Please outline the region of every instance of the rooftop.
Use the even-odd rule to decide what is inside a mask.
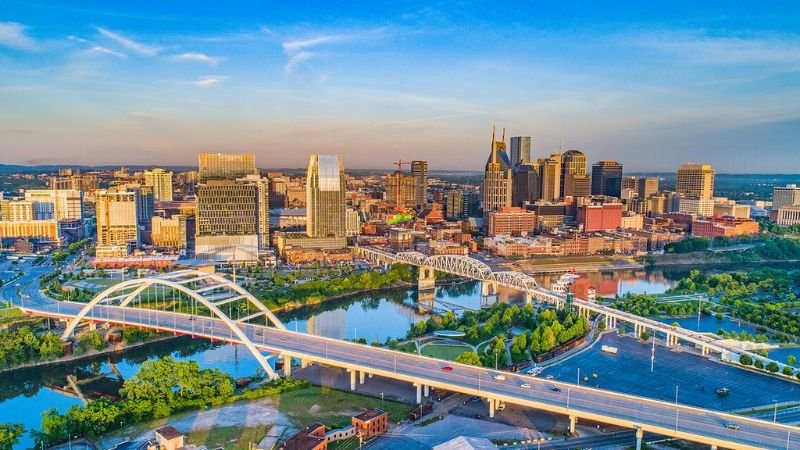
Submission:
[[[368,421],[388,413],[376,408],[374,408],[363,412],[353,417],[362,421]]]

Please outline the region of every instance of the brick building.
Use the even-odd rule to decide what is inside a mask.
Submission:
[[[365,440],[367,440],[373,437],[387,432],[388,428],[388,413],[385,412],[379,409],[371,409],[352,417],[352,426],[356,429],[358,434]]]
[[[603,203],[599,204],[579,205],[577,211],[577,224],[582,227],[584,232],[588,232],[608,230],[614,230],[621,227],[622,223],[623,204],[619,203]]]
[[[721,237],[732,237],[744,235],[753,235],[759,232],[759,224],[755,220],[728,216],[715,216],[700,220],[694,220],[692,223],[692,235],[696,236],[712,238]]]
[[[536,218],[536,213],[517,207],[503,207],[496,211],[493,211],[488,214],[488,222],[487,226],[488,236],[505,235],[510,235],[515,236],[526,235],[535,231],[537,227]]]

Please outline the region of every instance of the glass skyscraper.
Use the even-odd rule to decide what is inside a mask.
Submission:
[[[339,238],[346,237],[346,181],[342,159],[340,155],[315,155],[310,156],[306,182],[307,233],[309,237],[316,238],[334,237]]]

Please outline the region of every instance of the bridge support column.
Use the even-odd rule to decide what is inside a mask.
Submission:
[[[496,400],[491,398],[488,398],[489,408],[489,416],[490,418],[494,418],[496,406]]]
[[[423,388],[423,394],[425,398],[429,397],[430,392],[430,388],[428,385],[424,385]]]
[[[672,345],[673,336],[669,333],[666,334],[665,342],[667,347],[673,346]]]
[[[291,356],[287,354],[283,354],[282,357],[283,367],[283,371],[284,377],[292,377]]]
[[[534,299],[534,297],[533,293],[526,291],[525,294],[525,304],[532,304]]]
[[[570,434],[574,434],[577,421],[577,417],[575,416],[569,416],[569,432]]]
[[[641,450],[643,437],[643,429],[641,428],[637,428],[636,431],[636,450]]]
[[[301,368],[305,368],[309,366],[311,364],[308,360],[304,359],[301,359]]]
[[[368,373],[368,378],[372,379],[373,377],[373,373]]]
[[[365,375],[366,375],[364,371],[359,371],[359,384],[362,384],[362,386],[365,382]]]
[[[413,384],[416,388],[416,403],[421,405],[422,401],[422,385],[417,383]]]
[[[418,289],[421,291],[426,290],[430,290],[435,289],[435,271],[432,267],[428,266],[420,266],[418,272]]]
[[[711,445],[711,450],[717,450],[717,446],[715,445]]]
[[[498,286],[497,282],[488,280],[481,280],[481,295],[484,297],[497,295],[498,291]]]
[[[347,369],[350,374],[350,387],[351,391],[355,391],[356,389],[356,373],[357,371],[353,369]]]

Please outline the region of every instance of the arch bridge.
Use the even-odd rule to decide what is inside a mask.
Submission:
[[[81,320],[104,321],[104,317],[95,317],[95,311],[98,306],[109,306],[135,308],[127,313],[134,314],[134,310],[141,316],[151,316],[153,311],[169,311],[190,314],[197,318],[197,334],[207,334],[206,323],[201,317],[209,317],[219,320],[212,323],[222,323],[256,358],[269,377],[276,378],[276,374],[263,354],[241,329],[240,325],[244,323],[259,324],[284,329],[284,324],[259,300],[238,284],[218,274],[192,270],[180,270],[151,277],[131,279],[111,286],[98,294],[89,302],[85,304],[69,322],[62,336],[63,340],[70,339]]]

